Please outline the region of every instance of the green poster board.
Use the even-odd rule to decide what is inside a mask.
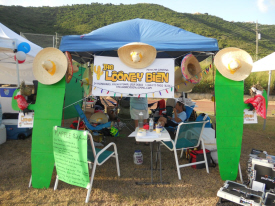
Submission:
[[[244,92],[244,81],[234,81],[224,77],[216,69],[215,88],[216,110],[216,137],[218,156],[219,167],[220,173],[222,180],[235,180],[237,176],[238,172],[238,167],[240,158],[243,130],[243,112],[246,107],[243,100]]]
[[[89,184],[89,174],[87,160],[87,131],[80,131],[62,128],[54,127],[53,130],[53,147],[55,164],[58,177],[58,179],[63,181],[69,184],[85,188],[87,188]]]
[[[49,85],[45,85],[38,82],[38,88],[36,100],[36,103],[32,105],[29,105],[28,109],[34,110],[34,118],[32,138],[31,164],[32,170],[32,184],[33,188],[48,188],[50,185],[54,164],[53,147],[52,130],[53,126],[60,126],[62,120],[63,106],[65,91],[65,77],[55,84]]]
[[[64,108],[65,106],[64,113],[64,119],[68,119],[76,117],[78,117],[78,113],[76,111],[74,107],[75,106],[70,104],[72,104],[82,99],[83,97],[83,88],[80,81],[85,70],[85,68],[83,67],[79,67],[79,71],[76,73],[74,73],[70,83],[66,84],[65,101],[65,103]],[[81,101],[77,103],[80,105],[82,105],[82,101]],[[65,107],[69,105],[71,105],[72,106],[67,107]]]

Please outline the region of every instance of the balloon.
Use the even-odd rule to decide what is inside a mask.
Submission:
[[[25,60],[22,61],[18,60],[18,63],[21,64],[25,62]],[[16,62],[16,55],[14,55],[14,59]]]
[[[24,61],[26,58],[26,54],[22,51],[20,51],[16,53],[16,57],[18,61]]]
[[[25,42],[23,42],[19,44],[17,48],[17,51],[21,51],[25,53],[28,53],[29,52],[31,48],[29,44]]]

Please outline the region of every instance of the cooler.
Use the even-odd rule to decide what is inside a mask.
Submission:
[[[4,124],[0,124],[0,144],[2,144],[6,142],[6,129]]]
[[[6,127],[7,139],[24,139],[30,135],[31,135],[32,131],[32,128],[18,128],[18,119],[3,119],[2,122],[5,126]]]
[[[204,128],[203,132],[202,137],[204,140],[205,148],[211,151],[211,156],[216,164],[218,164],[218,157],[217,150],[215,130],[211,128]]]
[[[216,164],[218,164],[218,157],[217,150],[215,130],[211,128],[204,128],[202,135],[202,137],[204,141],[205,148],[211,151],[211,156]],[[198,132],[195,128],[191,130],[198,135]]]
[[[194,163],[195,162],[205,161],[204,160],[204,156],[202,148],[201,150],[192,150],[190,153],[190,162]],[[205,168],[205,163],[203,163],[196,165],[192,165],[191,167],[196,169],[200,169]],[[207,161],[208,163],[208,167],[210,164],[210,151],[206,149],[205,149]]]

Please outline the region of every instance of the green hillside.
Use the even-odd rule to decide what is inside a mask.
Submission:
[[[237,47],[245,50],[250,53],[255,62],[256,58],[256,45],[255,41],[256,37],[256,23],[229,22],[218,17],[205,14],[200,14],[180,13],[156,4],[151,4],[119,5],[92,3],[90,4],[83,4],[70,6],[52,7],[32,7],[10,6],[0,6],[0,15],[1,23],[18,33],[22,32],[25,33],[44,34],[55,35],[55,31],[60,35],[85,34],[104,26],[114,23],[131,19],[139,18],[155,20],[179,27],[185,30],[205,36],[218,39],[220,49],[227,47]],[[258,59],[259,59],[273,52],[275,47],[275,25],[263,25],[259,24],[258,28],[261,35],[261,40],[259,40]],[[268,73],[263,71],[262,73],[252,73],[245,81],[245,93],[247,94],[251,85],[259,81],[266,90]],[[213,75],[212,70],[208,74],[204,74],[203,81],[193,89],[193,92],[209,92],[213,91]],[[30,39],[27,35],[26,37],[33,42],[43,47],[51,46],[53,40],[53,36],[40,36],[32,35]],[[211,62],[207,59],[202,66],[204,70],[208,67]],[[275,95],[275,82],[273,81],[271,85],[271,93]]]
[[[186,13],[179,13],[162,6],[155,4],[116,5],[108,4],[90,3],[92,4],[85,4],[69,6],[53,7],[32,7],[10,6],[0,6],[0,15],[1,23],[18,33],[21,32],[29,33],[48,34],[54,35],[56,31],[59,35],[82,34],[88,33],[96,29],[113,23],[136,18],[150,19],[162,22],[179,27],[188,31],[193,32],[208,37],[217,38],[220,48],[234,46],[246,50],[255,58],[255,41],[256,37],[255,30],[255,23],[228,22],[218,17],[205,14],[198,15]],[[259,58],[267,55],[273,52],[275,47],[275,25],[258,25],[262,38],[259,42]]]

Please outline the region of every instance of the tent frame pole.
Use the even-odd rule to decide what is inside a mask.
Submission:
[[[215,96],[215,77],[214,62],[214,56],[212,53],[211,58],[211,63],[213,70],[212,68],[213,72],[213,90]],[[214,97],[214,116],[216,116],[216,101]]]
[[[269,70],[269,77],[268,84],[267,99],[267,104],[269,100],[270,89],[271,77],[272,72],[273,71]],[[266,119],[264,119],[263,130],[265,130],[266,124]],[[267,112],[268,108],[266,108],[266,115],[267,117]]]
[[[20,76],[19,71],[19,66],[17,58],[16,60],[16,66],[17,70],[17,74],[18,88],[20,85],[20,79],[19,74]]]

